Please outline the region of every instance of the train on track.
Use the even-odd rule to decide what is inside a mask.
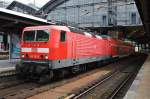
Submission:
[[[25,77],[29,77],[38,79],[40,81],[47,78],[51,79],[55,76],[62,76],[66,74],[69,72],[75,73],[79,71],[86,70],[86,68],[87,64],[92,63],[98,63],[102,61],[105,61],[113,59],[117,57],[121,57],[129,55],[133,53],[134,53],[134,48],[132,44],[130,43],[125,42],[121,40],[115,39],[112,38],[107,36],[93,35],[91,34],[76,28],[68,26],[67,26],[48,25],[50,26],[38,26],[28,27],[24,28],[22,35],[21,46],[21,51],[20,53],[21,61],[20,63],[16,65],[16,71],[18,75],[20,78]],[[95,65],[90,65],[93,66]]]

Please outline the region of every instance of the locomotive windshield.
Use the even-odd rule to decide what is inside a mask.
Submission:
[[[26,41],[34,41],[35,37],[35,31],[25,31],[23,36],[23,40]]]
[[[37,30],[36,39],[36,41],[48,41],[49,39],[49,31],[47,30]]]
[[[49,40],[49,31],[47,30],[33,30],[31,31],[24,31],[23,40],[26,41],[44,41],[45,42]]]

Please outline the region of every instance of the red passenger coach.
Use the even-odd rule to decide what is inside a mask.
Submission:
[[[17,73],[18,71],[19,76],[24,76],[33,75],[37,77],[47,77],[51,78],[54,76],[54,72],[56,71],[63,70],[70,70],[74,72],[79,71],[82,67],[86,67],[85,66],[81,64],[85,64],[95,62],[99,62],[105,60],[111,59],[114,57],[119,57],[127,55],[133,53],[133,48],[132,44],[126,43],[123,41],[117,40],[106,36],[104,37],[96,35],[92,35],[86,32],[84,32],[79,29],[71,27],[63,26],[49,25],[51,26],[40,26],[28,27],[23,30],[23,32],[21,44],[21,63],[16,66]]]

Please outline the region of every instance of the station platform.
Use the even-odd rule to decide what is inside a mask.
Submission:
[[[131,86],[124,98],[125,99],[150,99],[150,54],[148,54],[148,56],[145,62],[141,68],[139,72]]]
[[[15,65],[21,60],[17,59],[13,59],[9,60],[8,59],[6,60],[0,60],[0,74],[3,72],[8,71],[15,70]]]

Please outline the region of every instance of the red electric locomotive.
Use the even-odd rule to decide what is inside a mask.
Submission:
[[[54,76],[54,72],[58,71],[60,71],[55,74],[57,75],[61,74],[62,75],[66,72],[63,70],[70,70],[74,72],[79,71],[83,66],[85,70],[85,65],[81,65],[83,64],[102,61],[104,60],[111,59],[114,57],[118,57],[128,55],[134,52],[134,50],[132,44],[126,43],[123,41],[117,40],[106,36],[104,37],[96,35],[92,35],[86,32],[84,32],[76,28],[64,26],[49,25],[51,26],[42,26],[26,27],[23,31],[22,39],[21,44],[21,51],[20,55],[21,59],[21,63],[17,65],[16,66],[16,70],[19,76],[23,77],[21,76],[27,77],[32,75],[33,76],[38,77],[36,78],[41,79],[44,77],[51,78]]]

